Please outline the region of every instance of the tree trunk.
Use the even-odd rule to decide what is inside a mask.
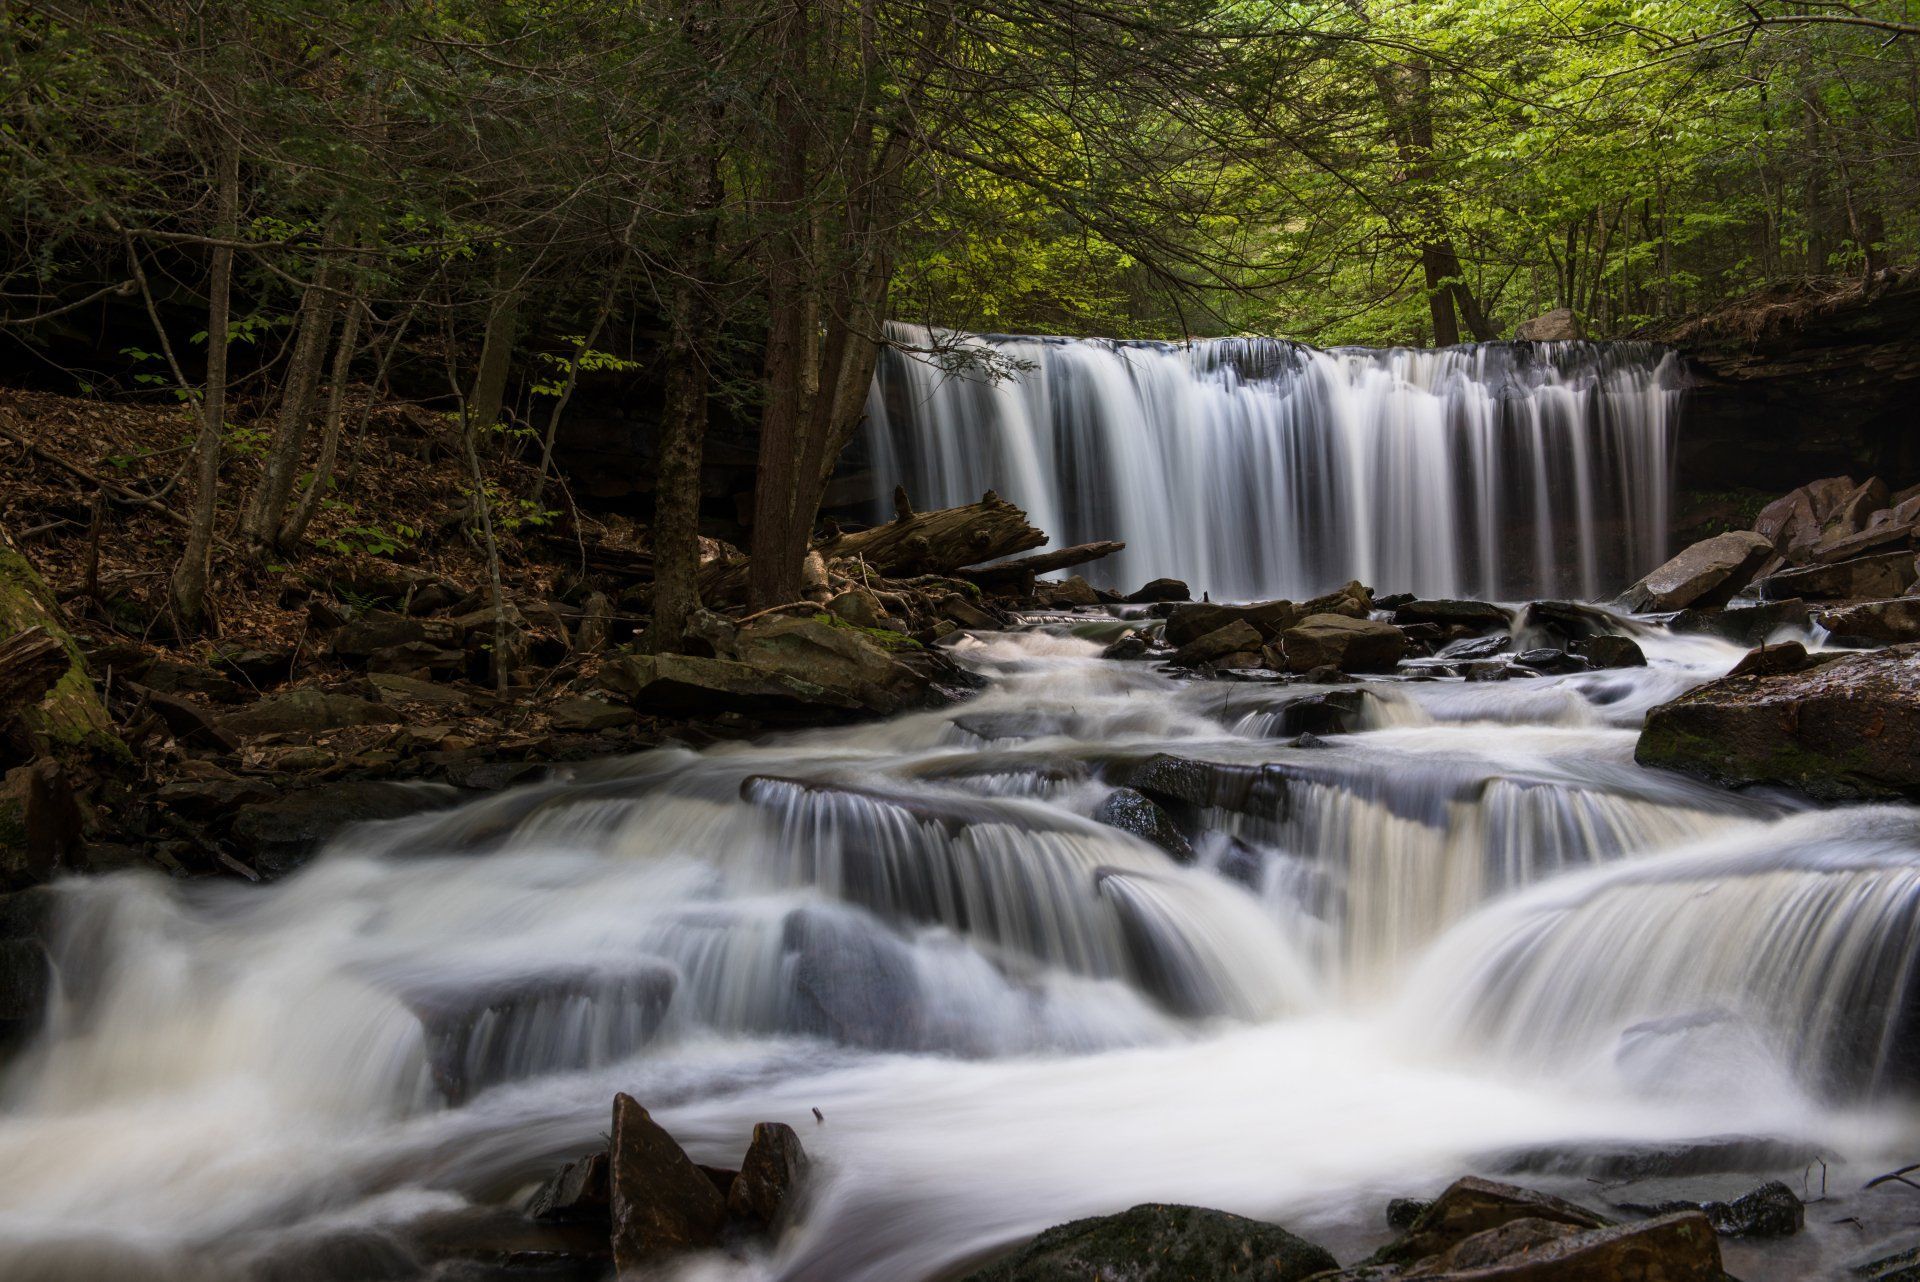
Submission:
[[[359,328],[367,303],[357,288],[348,298],[339,341],[334,354],[321,447],[311,482],[294,511],[281,528],[275,541],[277,546],[286,550],[298,547],[326,492],[330,488],[345,417],[345,397],[358,342]]]
[[[109,714],[88,673],[81,652],[64,625],[56,599],[34,566],[14,545],[4,526],[0,526],[0,640],[15,638],[38,629],[58,642],[65,655],[61,670],[49,690],[17,719],[34,750],[71,762],[93,759],[125,762],[129,754],[114,729]]]
[[[325,363],[337,305],[332,290],[333,255],[323,254],[301,304],[297,332],[275,431],[264,470],[246,514],[242,529],[249,549],[257,553],[268,547],[279,531],[300,464],[321,371]],[[337,243],[330,235],[327,248]]]
[[[921,513],[910,512],[884,525],[835,538],[821,549],[827,558],[860,558],[875,570],[890,577],[926,573],[944,574],[1040,546],[1048,536],[1030,524],[1023,510],[989,490],[979,503]]]
[[[472,393],[469,398],[469,421],[474,433],[491,430],[500,420],[518,327],[519,291],[511,263],[504,259],[496,269],[494,297],[490,300],[480,357]]]
[[[198,631],[205,623],[205,598],[209,579],[216,513],[218,481],[224,445],[224,410],[227,381],[232,270],[238,217],[239,148],[230,141],[222,143],[217,184],[216,236],[221,242],[212,250],[208,310],[206,380],[201,403],[201,425],[195,447],[196,483],[195,501],[185,547],[170,579],[170,592],[177,623],[182,632]]]

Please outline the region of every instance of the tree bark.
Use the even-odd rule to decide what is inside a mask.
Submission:
[[[205,598],[210,575],[219,479],[225,436],[224,408],[227,385],[232,270],[238,218],[239,148],[229,140],[223,143],[218,163],[216,235],[222,241],[212,251],[210,272],[205,390],[201,399],[201,425],[195,447],[196,494],[185,547],[170,579],[170,592],[177,623],[183,632],[199,631],[205,621]]]
[[[274,435],[263,473],[246,513],[242,531],[250,550],[258,554],[271,545],[280,528],[299,469],[321,371],[325,363],[337,308],[332,287],[334,256],[324,252],[315,270],[315,277],[303,296],[295,342]],[[329,235],[329,245],[338,243]]]
[[[989,490],[979,503],[909,515],[873,529],[839,536],[822,547],[822,554],[831,559],[859,557],[875,570],[887,576],[928,573],[944,574],[1039,546],[1047,540],[1046,534],[1029,523],[1026,512]]]
[[[503,259],[495,273],[495,293],[489,304],[480,357],[472,393],[469,398],[469,422],[474,432],[481,433],[491,429],[500,421],[518,328],[519,290],[510,261]]]
[[[358,342],[359,327],[367,304],[359,289],[350,294],[332,366],[321,448],[310,484],[275,538],[276,546],[287,550],[298,547],[326,492],[330,488],[345,418],[345,398]]]

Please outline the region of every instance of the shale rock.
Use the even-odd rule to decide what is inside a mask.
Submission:
[[[1502,607],[1486,602],[1449,599],[1412,600],[1394,609],[1392,621],[1398,625],[1436,624],[1445,627],[1465,627],[1481,633],[1508,629],[1511,621],[1511,614]]]
[[[1718,608],[1690,608],[1675,615],[1668,625],[1672,632],[1711,635],[1751,647],[1767,641],[1782,628],[1805,629],[1811,621],[1811,610],[1805,601],[1796,597],[1749,606]]]
[[[1190,667],[1203,663],[1216,661],[1243,650],[1260,650],[1262,643],[1261,633],[1250,623],[1242,619],[1235,619],[1220,627],[1184,644],[1170,656],[1169,662],[1177,666]]]
[[[602,666],[600,680],[605,689],[649,713],[731,712],[784,717],[823,712],[846,714],[860,709],[860,702],[847,693],[780,673],[767,671],[735,660],[679,655],[624,655]]]
[[[759,671],[826,690],[881,716],[943,700],[934,697],[930,681],[901,657],[907,652],[921,649],[908,638],[836,624],[827,616],[764,617],[740,628],[734,640],[734,658]]]
[[[1731,531],[1695,543],[1627,589],[1623,599],[1628,608],[1638,613],[1676,611],[1688,606],[1722,605],[1751,583],[1754,576],[1774,553],[1773,545],[1765,536],[1752,531]]]
[[[810,1162],[796,1132],[788,1125],[777,1122],[757,1123],[739,1172],[729,1181],[726,1194],[728,1210],[738,1219],[760,1228],[777,1228],[792,1210],[803,1188]]]
[[[1758,676],[1763,677],[1800,672],[1813,665],[1812,657],[1799,641],[1784,641],[1771,645],[1755,647],[1728,671],[1728,677]]]
[[[1770,783],[1792,786],[1822,800],[1920,796],[1920,645],[1905,645],[1884,650],[1843,655],[1796,672],[1735,674],[1698,688],[1650,711],[1635,754],[1640,764],[1676,769],[1731,786]]]
[[[1191,600],[1191,590],[1185,582],[1171,578],[1159,578],[1149,582],[1125,598],[1126,602],[1136,604],[1160,602],[1183,602]]]
[[[1520,1220],[1554,1223],[1580,1231],[1603,1227],[1605,1220],[1587,1209],[1556,1197],[1520,1187],[1471,1176],[1455,1181],[1417,1216],[1402,1239],[1376,1253],[1368,1263],[1399,1267],[1408,1266],[1449,1249],[1475,1235]]]
[[[1106,659],[1127,661],[1145,659],[1149,653],[1149,643],[1137,632],[1128,632],[1106,647],[1101,656]]]
[[[1210,1209],[1164,1204],[1143,1204],[1120,1214],[1074,1221],[1048,1230],[1011,1255],[968,1276],[966,1282],[1185,1282],[1199,1279],[1256,1278],[1263,1282],[1296,1282],[1338,1267],[1336,1259],[1323,1249],[1274,1225]]]
[[[1629,637],[1608,634],[1574,641],[1571,646],[1571,651],[1595,668],[1611,669],[1647,666],[1646,656],[1638,643]]]
[[[1274,601],[1243,606],[1230,606],[1207,603],[1175,604],[1169,613],[1163,632],[1163,640],[1169,645],[1181,647],[1236,621],[1251,625],[1261,640],[1270,640],[1300,617],[1300,607],[1289,601]]]
[[[1098,593],[1082,576],[1074,575],[1060,582],[1044,581],[1035,582],[1034,595],[1044,607],[1055,609],[1073,609],[1097,606],[1103,603]]]
[[[1751,1237],[1774,1238],[1790,1236],[1804,1228],[1804,1205],[1788,1186],[1777,1180],[1772,1180],[1736,1197],[1724,1200],[1683,1198],[1664,1200],[1650,1204],[1627,1201],[1613,1202],[1621,1210],[1635,1215],[1658,1216],[1696,1210],[1705,1215],[1717,1233],[1724,1237]]]
[[[8,771],[0,785],[0,891],[18,890],[49,879],[64,867],[80,842],[82,819],[73,784],[65,770],[53,760],[44,758]]]
[[[581,1158],[566,1165],[538,1189],[527,1205],[528,1216],[538,1220],[571,1221],[605,1221],[609,1214],[609,1162],[607,1153],[599,1152]]]
[[[1915,557],[1910,551],[1901,550],[1832,563],[1783,570],[1760,580],[1757,586],[1762,597],[1772,602],[1795,597],[1816,600],[1855,599],[1881,599],[1901,595],[1916,582]]]
[[[223,734],[242,739],[268,734],[285,733],[317,734],[354,726],[397,723],[402,719],[385,706],[352,695],[309,689],[299,689],[261,699],[249,707],[219,719],[216,726]]]
[[[612,1143],[609,1152],[609,1193],[614,1261],[621,1276],[634,1273],[680,1253],[714,1245],[726,1221],[726,1202],[706,1175],[632,1097],[620,1093],[613,1104]]]
[[[1130,833],[1160,848],[1179,862],[1190,863],[1195,858],[1191,844],[1165,809],[1135,789],[1122,786],[1102,801],[1092,814],[1095,821]]]
[[[1287,668],[1295,672],[1306,672],[1326,664],[1347,672],[1390,672],[1407,653],[1407,642],[1403,633],[1391,624],[1366,618],[1354,618],[1333,614],[1317,614],[1306,617],[1283,633]]]
[[[1876,601],[1857,602],[1818,611],[1813,618],[1835,639],[1856,639],[1878,644],[1895,644],[1920,640],[1920,598],[1908,596]]]
[[[287,872],[305,862],[319,844],[351,824],[396,818],[453,805],[458,795],[445,785],[417,785],[378,781],[349,781],[312,787],[241,809],[231,824],[231,836],[250,853],[257,869],[269,875]]]

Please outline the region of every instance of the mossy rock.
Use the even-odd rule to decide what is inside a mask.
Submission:
[[[111,719],[88,672],[83,654],[71,634],[60,624],[57,602],[37,571],[0,531],[0,639],[40,626],[60,642],[68,656],[70,665],[39,704],[21,716],[27,731],[43,750],[62,757],[85,756],[123,763],[131,757],[114,730]]]
[[[1193,1279],[1259,1279],[1263,1282],[1296,1282],[1339,1267],[1328,1251],[1275,1225],[1211,1209],[1167,1204],[1143,1204],[1116,1215],[1079,1220],[1051,1228],[1011,1255],[969,1275],[964,1282],[1183,1282]]]

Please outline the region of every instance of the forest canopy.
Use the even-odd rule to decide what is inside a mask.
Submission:
[[[1426,345],[1508,337],[1522,319],[1565,307],[1588,334],[1621,335],[1776,281],[1869,274],[1914,257],[1920,222],[1920,12],[1910,0],[1295,0],[566,0],[445,0],[341,5],[321,0],[0,0],[0,332],[30,375],[66,389],[177,398],[197,428],[194,532],[174,592],[183,619],[198,615],[222,463],[241,450],[261,460],[237,529],[254,556],[294,553],[329,488],[354,385],[404,385],[451,417],[470,445],[479,513],[543,495],[486,495],[481,455],[506,448],[537,459],[544,486],[555,434],[582,378],[639,370],[659,394],[656,639],[675,645],[694,593],[700,443],[712,411],[758,420],[751,599],[792,600],[826,480],[857,422],[890,318],[963,329],[1172,337],[1256,331],[1317,342]]]

